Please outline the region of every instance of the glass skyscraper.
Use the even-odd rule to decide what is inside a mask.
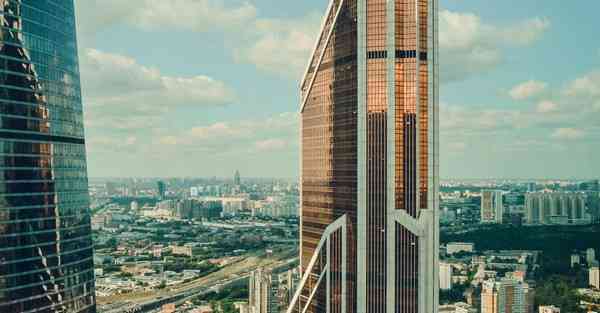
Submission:
[[[84,134],[73,0],[0,0],[0,123],[0,312],[26,313],[30,312],[95,313],[93,260]]]
[[[437,313],[439,284],[438,157],[438,115],[437,0],[331,0],[317,42],[301,85],[301,154],[301,263],[303,278],[288,312],[367,313]]]

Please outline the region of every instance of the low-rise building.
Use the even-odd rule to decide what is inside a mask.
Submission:
[[[539,313],[559,313],[561,312],[560,308],[553,306],[540,306],[539,309]]]
[[[474,252],[474,244],[472,243],[458,242],[451,242],[453,243],[448,243],[446,246],[446,253],[450,255],[461,252],[467,252],[471,253]]]

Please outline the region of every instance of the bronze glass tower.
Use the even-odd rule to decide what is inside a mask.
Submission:
[[[438,145],[437,0],[332,0],[326,13],[320,34],[301,85],[302,100],[301,229],[301,263],[303,274],[301,285],[292,302],[288,312],[431,313],[437,311],[438,291]]]

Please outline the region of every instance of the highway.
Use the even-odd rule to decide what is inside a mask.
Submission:
[[[170,290],[155,297],[150,299],[142,298],[135,301],[125,301],[121,303],[107,304],[99,306],[99,313],[145,313],[160,308],[163,304],[173,303],[179,305],[196,297],[213,292],[217,292],[223,289],[244,284],[252,271],[264,265],[263,264],[248,268],[241,271],[227,276],[234,276],[210,282],[205,282],[205,280],[201,279],[178,288]],[[265,266],[276,272],[288,270],[299,261],[296,257],[285,261],[277,261]]]

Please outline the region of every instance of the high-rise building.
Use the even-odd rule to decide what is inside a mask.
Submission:
[[[600,289],[600,268],[598,267],[591,267],[589,271],[589,285],[597,289]]]
[[[443,290],[451,290],[453,286],[453,267],[451,264],[445,263],[440,263],[440,270],[439,274],[440,278],[440,289]]]
[[[528,224],[582,224],[590,222],[590,217],[586,210],[586,195],[579,193],[560,193],[529,193],[525,195],[526,219]]]
[[[528,304],[528,293],[532,291],[526,283],[523,283],[516,280],[506,279],[496,281],[492,280],[483,282],[481,298],[481,313],[529,313]]]
[[[234,175],[234,185],[238,186],[241,185],[241,178],[239,170],[236,170],[235,174]]]
[[[157,184],[157,195],[159,199],[164,199],[166,195],[166,184],[162,181],[158,181]]]
[[[574,268],[576,264],[577,265],[581,265],[581,257],[578,253],[574,253],[572,254],[571,255],[571,268]]]
[[[274,275],[271,271],[264,268],[260,268],[251,273],[249,280],[249,313],[279,313],[278,299],[277,295],[278,291],[278,286],[277,275]]]
[[[561,312],[560,308],[553,306],[540,306],[539,309],[539,313],[559,313]]]
[[[586,251],[586,261],[588,265],[589,266],[594,265],[596,262],[596,256],[595,249],[593,248],[588,248]]]
[[[41,312],[88,313],[95,312],[94,275],[85,144],[73,0],[36,1],[28,0],[0,1],[0,34],[0,112],[2,119],[0,134],[0,145],[2,149],[0,173],[2,189],[0,203],[0,312]]]
[[[332,0],[325,15],[321,31],[301,85],[301,135],[302,139],[301,192],[301,264],[303,279],[288,312],[336,312],[351,313],[378,312],[425,313],[437,311],[439,286],[438,247],[439,243],[438,198],[438,117],[437,0]]]
[[[503,200],[503,195],[502,191],[496,190],[483,190],[481,200],[481,223],[494,223],[503,224],[504,209]]]

